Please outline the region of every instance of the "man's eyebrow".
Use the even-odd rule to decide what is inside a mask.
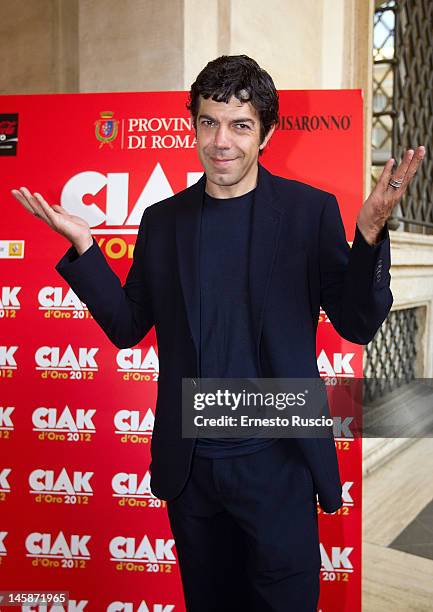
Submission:
[[[255,120],[247,117],[245,118],[240,117],[240,118],[233,119],[233,122],[240,123],[248,123],[255,124]]]
[[[255,124],[255,120],[251,118],[247,117],[244,118],[242,117],[238,118],[236,118],[232,119],[232,123],[249,123],[254,125]],[[205,114],[200,114],[198,117],[199,121],[201,119],[205,119],[213,121],[217,120],[213,117],[209,115]]]
[[[201,119],[207,119],[213,121],[215,121],[215,119],[209,115],[205,114],[200,114],[198,117],[199,121]]]

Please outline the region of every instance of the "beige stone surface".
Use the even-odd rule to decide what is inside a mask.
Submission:
[[[371,65],[371,25],[372,0],[305,0],[299,7],[282,0],[251,0],[247,3],[242,0],[76,0],[1,0],[2,16],[0,23],[0,53],[2,64],[1,93],[35,93],[63,91],[139,91],[188,89],[195,77],[208,61],[221,54],[245,53],[252,56],[271,73],[278,87],[299,89],[312,88],[370,87],[369,72],[360,68]]]
[[[383,546],[388,546],[397,536],[417,515],[433,497],[432,477],[433,471],[433,438],[424,438],[416,441],[379,469],[364,479],[363,490],[363,538],[366,542]]]
[[[183,72],[184,68],[183,45],[184,28],[183,23],[183,0],[178,0],[79,0],[79,90],[85,92],[114,91],[127,91],[178,90],[183,88]]]
[[[433,236],[396,231],[391,233],[391,288],[394,299],[393,309],[402,308],[421,307],[421,336],[418,340],[419,353],[418,358],[418,376],[433,378],[433,240]]]
[[[0,5],[0,94],[54,93],[61,91],[77,91],[78,83],[78,66],[77,62],[78,52],[76,35],[77,31],[77,0],[1,0]]]
[[[363,583],[363,612],[413,611],[424,612],[433,611],[433,561],[428,559],[389,548],[390,544],[433,498],[432,476],[433,470],[433,439],[428,438],[415,441],[370,475],[363,482],[363,557],[362,561]]]
[[[183,89],[188,90],[198,74],[209,61],[224,53],[228,53],[228,43],[230,32],[229,21],[230,5],[224,7],[228,9],[228,13],[223,16],[221,6],[222,2],[205,3],[201,0],[184,0],[184,47],[183,51],[184,61]],[[225,43],[220,50],[220,38]]]
[[[365,543],[363,547],[362,612],[429,612],[433,611],[433,561],[396,550],[369,543]]]
[[[253,57],[267,70],[271,73],[278,88],[287,89],[322,88],[322,30],[323,2],[318,0],[304,0],[301,10],[297,10],[295,5],[288,5],[287,0],[269,0],[265,2],[258,0],[249,0],[247,10],[244,0],[231,0],[231,36],[230,53],[245,53]]]

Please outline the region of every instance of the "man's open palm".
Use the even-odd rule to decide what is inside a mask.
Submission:
[[[11,190],[14,197],[30,212],[48,224],[52,229],[66,238],[76,247],[79,252],[82,252],[92,244],[92,239],[89,226],[87,222],[79,216],[69,214],[62,206],[58,205],[50,206],[39,193],[31,193],[26,187],[22,187],[18,190]]]

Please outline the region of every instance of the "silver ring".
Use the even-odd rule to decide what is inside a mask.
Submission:
[[[403,182],[403,179],[391,179],[388,184],[390,186],[396,189],[400,188]]]

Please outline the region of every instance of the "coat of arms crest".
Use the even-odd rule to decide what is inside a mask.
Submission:
[[[100,143],[99,148],[100,148],[107,144],[112,148],[112,143],[115,139],[117,137],[119,120],[113,119],[114,112],[110,111],[100,111],[100,117],[95,123],[95,134],[97,139]]]

